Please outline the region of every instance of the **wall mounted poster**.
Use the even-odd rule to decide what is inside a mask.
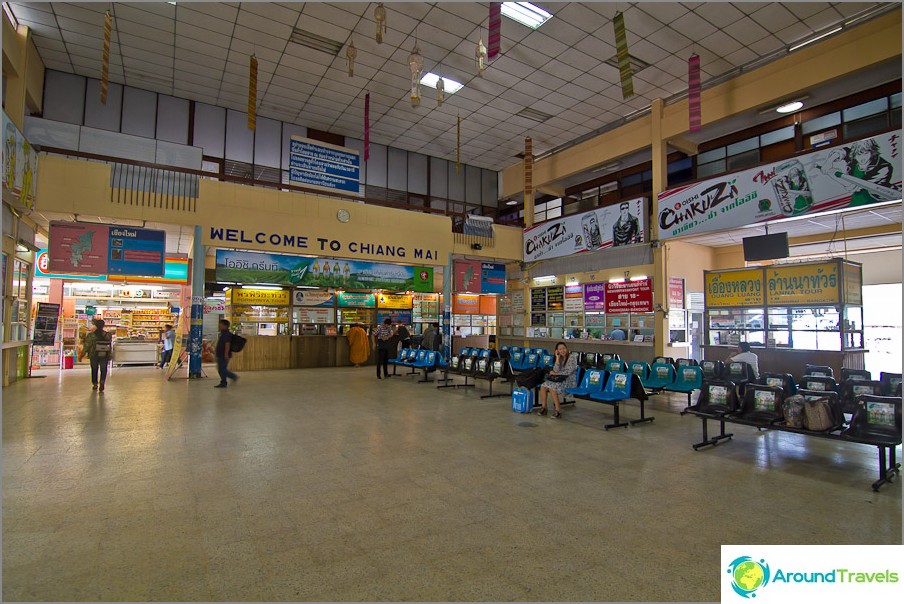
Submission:
[[[292,183],[332,190],[339,190],[357,194],[360,186],[360,156],[357,150],[338,146],[307,138],[292,136],[290,141],[289,158],[289,178]]]
[[[586,212],[544,222],[537,226],[525,230],[523,236],[523,258],[525,262],[567,256],[579,253],[604,249],[611,247],[646,242],[645,198],[637,198]]]
[[[511,309],[513,314],[522,313],[525,309],[525,295],[524,290],[516,290],[511,292],[510,298],[511,300]]]
[[[493,263],[481,262],[481,293],[488,294],[504,294],[506,291],[506,276],[505,265],[500,263]]]
[[[54,273],[105,275],[125,275],[163,277],[165,270],[165,231],[94,224],[52,221],[50,225],[47,268]]]
[[[668,304],[670,309],[683,309],[685,305],[685,281],[683,278],[673,277],[669,277],[668,282]]]
[[[37,154],[16,126],[8,117],[4,110],[2,119],[4,143],[2,183],[5,188],[12,193],[20,204],[25,207],[31,209],[34,205],[38,159]]]
[[[636,281],[606,283],[606,313],[648,313],[653,311],[652,292],[652,279],[648,278]]]
[[[223,282],[313,286],[318,287],[339,287],[353,289],[383,289],[433,292],[433,267],[420,267],[327,258],[319,258],[217,249],[216,254],[216,280]]]
[[[564,292],[564,310],[567,312],[580,312],[584,310],[583,286],[579,284],[574,284],[572,285],[566,285]]]
[[[552,311],[562,311],[564,308],[564,286],[548,287],[547,290],[547,310]]]
[[[762,166],[663,192],[658,197],[657,214],[660,240],[770,221],[781,218],[901,199],[902,165],[898,149],[900,133],[896,130],[891,132],[845,145],[824,149],[779,162]]]
[[[481,262],[468,260],[455,260],[453,264],[453,283],[455,291],[464,293],[468,292],[475,293],[480,293],[481,279]]]
[[[34,346],[54,346],[59,320],[60,308],[59,304],[39,302],[36,307],[36,312],[33,339]]]

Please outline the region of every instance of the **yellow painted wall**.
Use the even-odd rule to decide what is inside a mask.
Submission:
[[[681,242],[670,242],[664,245],[668,276],[684,278],[686,291],[703,291],[704,284],[703,279],[703,271],[713,269],[715,262],[715,249],[700,245]]]

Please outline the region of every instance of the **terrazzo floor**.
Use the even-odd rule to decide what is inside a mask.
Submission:
[[[678,414],[687,397],[655,396],[647,407],[655,422],[605,431],[612,407],[580,402],[558,419],[512,413],[507,398],[478,400],[487,388],[440,390],[406,376],[377,382],[371,368],[246,372],[228,389],[214,389],[215,379],[165,381],[154,367],[115,368],[102,395],[91,390],[87,371],[76,369],[18,382],[3,390],[3,586],[4,601],[387,601],[719,601],[720,544],[900,544],[902,539],[901,479],[874,493],[876,448],[733,426],[734,440],[695,453],[690,445],[700,440],[700,420]],[[623,406],[622,418],[638,418],[637,403]]]

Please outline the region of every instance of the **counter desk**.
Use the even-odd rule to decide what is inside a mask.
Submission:
[[[309,335],[301,336],[247,336],[247,343],[242,351],[233,355],[230,365],[230,370],[239,371],[304,368],[339,367],[350,367],[348,339],[343,335],[331,336]],[[374,364],[374,353],[370,350],[370,355],[365,364]]]

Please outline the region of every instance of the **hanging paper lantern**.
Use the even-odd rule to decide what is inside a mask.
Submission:
[[[366,93],[364,103],[364,159],[366,163],[369,159],[370,136],[369,113],[370,97],[369,93]]]
[[[378,4],[374,12],[374,16],[376,23],[376,42],[380,45],[383,41],[383,37],[387,30],[387,14],[382,2]]]
[[[475,50],[475,55],[478,73],[478,77],[483,77],[487,64],[488,55],[487,54],[488,51],[481,38],[479,41]]]
[[[623,13],[618,12],[615,16],[613,21],[617,52],[617,60],[620,73],[621,86],[623,93],[623,98],[626,99],[634,94],[631,68]]]
[[[457,136],[456,157],[456,174],[460,174],[460,160],[461,138],[461,130],[460,125],[461,123],[460,114],[457,117],[457,127],[456,132]]]
[[[492,60],[499,54],[501,46],[501,3],[497,2],[491,2],[489,6],[488,33],[488,59]]]
[[[107,99],[108,82],[109,70],[110,50],[112,26],[112,17],[109,11],[105,11],[104,34],[104,38],[102,56],[101,91],[101,101],[105,106]]]
[[[249,78],[248,97],[247,126],[250,130],[255,130],[256,124],[256,99],[258,68],[258,63],[256,58],[253,54],[250,58]]]
[[[436,84],[437,96],[437,107],[442,106],[444,99],[444,81],[442,77],[439,77]]]
[[[422,69],[423,69],[423,59],[419,47],[416,41],[408,60],[411,73],[411,84],[410,99],[413,108],[417,108],[420,103],[420,93],[419,89]]]
[[[348,75],[348,77],[353,77],[354,73],[354,65],[357,53],[353,40],[351,40],[347,48],[346,52]]]

